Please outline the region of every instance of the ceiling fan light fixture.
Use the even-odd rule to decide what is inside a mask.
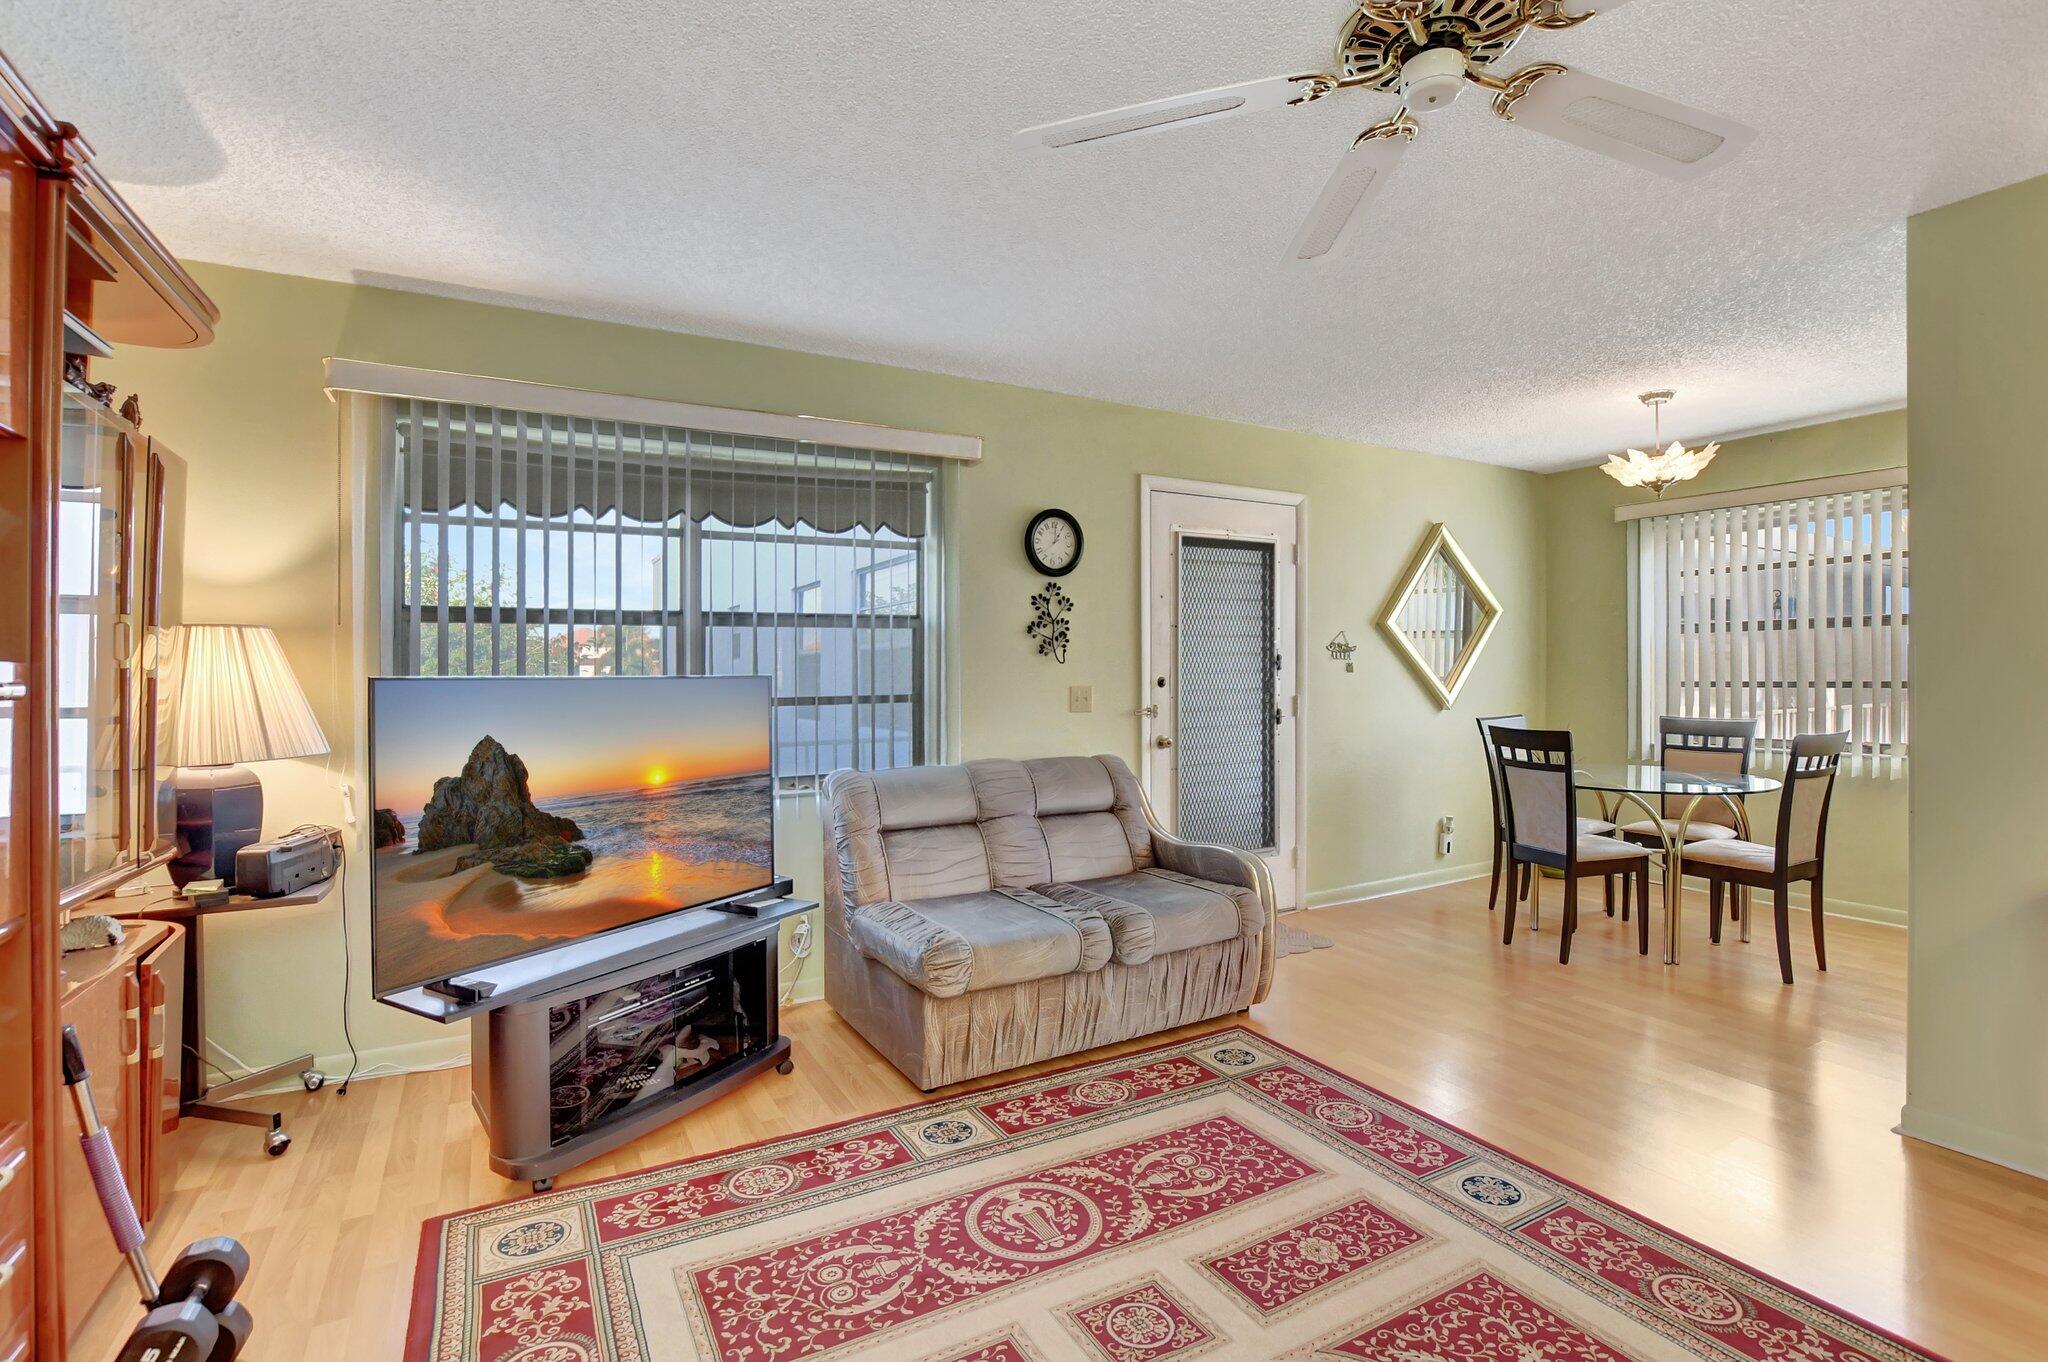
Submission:
[[[1675,390],[1659,390],[1640,395],[1640,400],[1653,409],[1656,435],[1649,451],[1631,448],[1622,455],[1609,455],[1601,470],[1623,487],[1648,489],[1660,499],[1667,488],[1700,475],[1713,461],[1721,446],[1717,442],[1691,451],[1675,439],[1667,448],[1661,445],[1661,407],[1675,398]]]
[[[1438,111],[1452,105],[1464,89],[1469,62],[1466,53],[1454,47],[1432,47],[1417,53],[1404,64],[1401,71],[1401,92],[1405,107],[1418,114]]]

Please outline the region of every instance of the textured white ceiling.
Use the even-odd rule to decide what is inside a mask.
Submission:
[[[1647,436],[1637,391],[1678,386],[1670,432],[1690,438],[1899,402],[1905,395],[1905,218],[1911,213],[2048,171],[2048,2],[2029,0],[1644,0],[1568,33],[1530,35],[1513,60],[1556,59],[1750,122],[1763,134],[1745,158],[1699,185],[1675,185],[1497,122],[1477,97],[1429,120],[1350,258],[1305,272],[1280,263],[1299,220],[1354,134],[1394,105],[1371,93],[1038,159],[1012,153],[1007,135],[1027,125],[1181,91],[1324,66],[1349,10],[1343,0],[1035,0],[1005,8],[957,0],[421,3],[373,0],[334,6],[13,0],[0,42],[58,112],[85,127],[106,169],[175,249],[193,259],[456,294],[892,363],[1533,468],[1562,467]]]

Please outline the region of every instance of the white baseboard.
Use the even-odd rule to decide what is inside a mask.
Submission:
[[[1909,1102],[1902,1108],[1900,1123],[1895,1129],[1899,1134],[2038,1178],[2048,1179],[2048,1147],[2036,1131],[2031,1137],[1991,1129],[1968,1122],[1919,1110]]]
[[[1491,872],[1489,862],[1439,867],[1430,870],[1351,885],[1312,891],[1304,899],[1304,908],[1317,909],[1365,901],[1485,877]]]
[[[451,1028],[451,1035],[432,1040],[360,1050],[357,1062],[358,1081],[399,1074],[465,1066],[469,1058],[469,1032],[467,1026]],[[329,1087],[339,1084],[350,1071],[351,1061],[347,1051],[315,1056],[312,1067],[327,1077]],[[293,1077],[244,1094],[250,1097],[303,1090],[301,1082]],[[377,1073],[364,1073],[375,1068]]]
[[[1840,899],[1831,895],[1826,900],[1826,916],[1840,918],[1905,929],[1910,922],[1906,908]],[[1810,896],[1803,887],[1794,887],[1790,901],[1793,908],[1807,910]],[[1770,893],[1759,890],[1755,896],[1759,903],[1769,905],[1772,901]],[[1705,887],[1703,882],[1688,884],[1688,892],[1697,892]],[[1662,886],[1661,876],[1652,876],[1652,883]]]
[[[1317,909],[1388,897],[1421,889],[1485,878],[1491,873],[1489,862],[1442,867],[1426,871],[1335,888],[1311,891],[1305,898],[1304,908]],[[1831,896],[1827,901],[1827,916],[1902,928],[1908,925],[1908,912],[1903,908],[1841,899]],[[1792,902],[1795,907],[1805,908],[1807,896],[1803,890],[1794,888]],[[1758,893],[1759,901],[1769,905],[1769,893]]]

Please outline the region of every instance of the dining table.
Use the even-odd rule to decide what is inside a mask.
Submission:
[[[1574,765],[1574,781],[1578,790],[1598,797],[1604,819],[1617,824],[1630,821],[1622,815],[1628,805],[1640,809],[1662,843],[1665,941],[1663,960],[1668,967],[1679,964],[1679,927],[1683,894],[1683,859],[1687,829],[1703,804],[1715,803],[1731,810],[1738,837],[1753,841],[1743,798],[1780,790],[1782,781],[1769,777],[1744,773],[1707,773],[1669,769],[1657,763],[1622,762]],[[1751,940],[1752,915],[1746,890],[1741,891],[1741,938]],[[1676,817],[1666,811],[1681,799]]]

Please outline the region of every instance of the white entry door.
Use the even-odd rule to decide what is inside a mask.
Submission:
[[[1300,498],[1292,494],[1147,479],[1144,502],[1147,581],[1143,723],[1147,790],[1157,816],[1183,838],[1255,852],[1266,858],[1281,908],[1299,904],[1300,845],[1297,602]]]

